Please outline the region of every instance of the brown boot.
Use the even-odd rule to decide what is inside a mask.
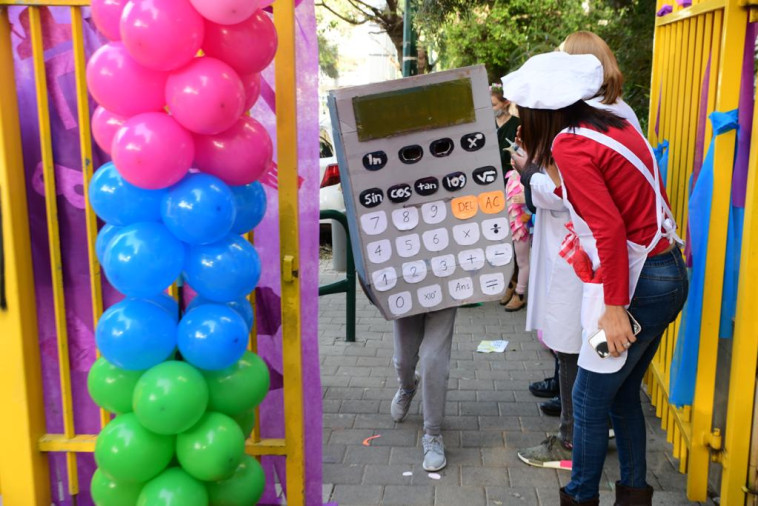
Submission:
[[[622,485],[617,480],[616,485],[616,498],[614,506],[651,506],[652,504],[653,488],[649,485],[644,488],[633,488]]]
[[[566,493],[564,488],[560,488],[560,506],[599,506],[599,498],[592,499],[587,501],[579,502],[574,499]]]
[[[524,294],[514,293],[509,302],[505,306],[505,312],[513,312],[518,311],[523,308],[526,304],[526,299]]]
[[[501,299],[500,301],[500,305],[506,305],[511,299],[513,295],[515,290],[516,284],[511,280],[504,295]]]

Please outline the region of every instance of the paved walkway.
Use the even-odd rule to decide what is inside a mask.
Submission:
[[[391,362],[393,350],[392,323],[385,321],[360,291],[357,302],[357,343],[345,343],[344,294],[320,297],[319,329],[324,419],[324,470],[325,496],[343,506],[366,505],[558,505],[558,487],[567,483],[569,472],[531,468],[518,461],[516,449],[537,444],[550,432],[557,431],[558,419],[541,415],[538,399],[528,393],[528,383],[553,375],[553,358],[524,327],[525,311],[505,313],[497,303],[459,310],[455,329],[446,415],[443,431],[448,464],[435,481],[421,469],[422,419],[417,395],[406,421],[397,425],[390,417],[390,401],[398,386]],[[685,498],[685,476],[679,474],[668,444],[646,396],[642,395],[648,423],[648,482],[655,488],[654,505],[693,505]],[[611,442],[602,482],[601,504],[613,504],[612,485],[619,477],[615,445]],[[510,342],[505,354],[480,354],[475,351],[481,339],[505,339]],[[340,278],[323,260],[320,275],[322,285]],[[364,447],[365,438],[381,435]]]

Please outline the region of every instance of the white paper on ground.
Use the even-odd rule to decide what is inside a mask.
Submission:
[[[501,353],[505,351],[507,346],[509,342],[504,340],[496,340],[492,341],[486,340],[482,340],[477,348],[477,352],[486,353]]]

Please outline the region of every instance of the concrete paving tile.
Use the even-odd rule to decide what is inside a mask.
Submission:
[[[461,431],[461,435],[462,441],[461,446],[466,447],[486,448],[493,447],[503,447],[503,434],[499,431]]]
[[[463,486],[471,485],[486,486],[507,486],[509,483],[509,478],[507,472],[504,468],[491,468],[476,466],[462,466],[461,469],[462,482]]]
[[[506,506],[520,505],[529,506],[536,505],[538,500],[537,496],[536,489],[527,487],[515,486],[517,487],[506,487],[489,486],[485,487],[487,502],[487,506],[493,506],[508,505]]]
[[[480,430],[494,430],[505,431],[520,430],[521,427],[519,417],[503,416],[478,416],[479,426]]]
[[[361,506],[366,505],[376,506],[381,502],[383,491],[383,487],[378,485],[373,485],[369,486],[363,485],[336,485],[331,499],[341,505]]]
[[[348,445],[344,460],[344,464],[388,464],[389,462],[390,448],[386,447],[365,446],[361,445]]]
[[[423,505],[428,505],[433,504],[434,498],[434,489],[433,485],[425,486],[395,485],[387,485],[384,490],[384,494],[381,504],[384,505],[402,506]]]
[[[435,493],[434,506],[483,506],[487,505],[484,489],[478,486],[460,486],[440,485],[435,488]]]
[[[323,483],[340,484],[360,484],[363,476],[363,465],[343,464],[323,464]]]

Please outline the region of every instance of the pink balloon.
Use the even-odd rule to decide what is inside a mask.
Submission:
[[[165,85],[168,74],[145,68],[132,59],[121,42],[112,42],[103,46],[94,53],[88,62],[86,71],[88,88],[95,100],[102,106],[116,114],[126,116],[131,116],[139,113],[162,110],[165,104]]]
[[[117,133],[113,142],[112,153],[113,161],[119,172],[128,182],[145,189],[159,189],[171,186],[183,178],[191,166],[195,149],[191,134],[184,129],[171,117],[164,113],[144,113],[129,119]]]
[[[99,147],[110,155],[113,140],[117,132],[129,118],[123,116],[117,115],[98,105],[93,115],[91,123],[91,128],[93,136]]]
[[[259,7],[259,0],[189,0],[195,8],[204,18],[216,23],[226,25],[239,23],[250,17]]]
[[[262,9],[267,7],[273,4],[274,2],[274,0],[261,0],[259,7],[260,8]]]
[[[248,116],[243,116],[232,128],[220,134],[213,136],[195,136],[195,163],[200,170],[218,177],[229,185],[236,186],[245,185],[253,182],[259,178],[263,172],[267,170],[271,163],[273,154],[273,145],[270,137],[264,127],[254,119]]]
[[[234,70],[228,65],[219,60],[208,57],[202,57],[170,75],[166,87],[166,100],[173,116],[181,125],[193,132],[207,135],[220,133],[230,128],[239,118],[243,112],[245,103],[245,92],[242,82]]]
[[[261,90],[261,77],[260,73],[255,73],[241,78],[244,87],[246,99],[244,109],[246,111],[250,110],[257,101],[260,96]]]
[[[271,62],[275,55],[278,43],[275,26],[267,14],[259,10],[246,20],[236,25],[222,25],[206,21],[205,40],[203,44],[203,49],[206,55],[222,60],[236,70],[239,75],[246,75],[264,70]]]
[[[100,32],[111,41],[116,41],[120,40],[120,30],[119,25],[122,12],[127,0],[91,0],[91,10],[93,21]]]
[[[204,35],[204,24],[203,19],[187,0],[128,0],[120,21],[120,31],[123,42],[134,58],[144,66],[158,70],[173,70],[189,63],[201,47]]]

